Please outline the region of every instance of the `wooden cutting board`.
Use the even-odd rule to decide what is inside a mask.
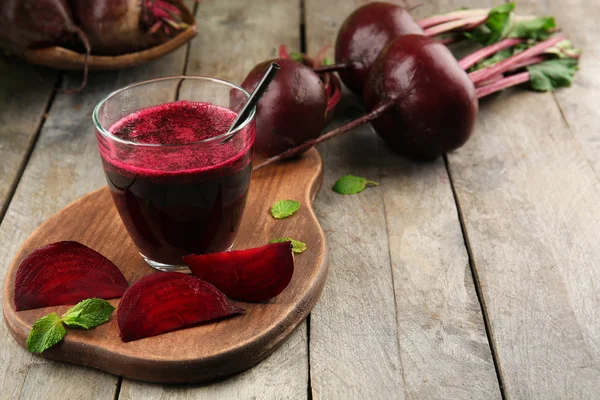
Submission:
[[[260,246],[275,238],[290,237],[306,242],[308,251],[295,256],[295,270],[291,283],[280,295],[266,303],[258,304],[235,302],[248,311],[241,316],[126,343],[120,340],[115,311],[110,322],[88,331],[69,329],[64,341],[43,353],[43,357],[94,367],[114,374],[145,381],[168,383],[203,382],[214,380],[242,371],[256,364],[273,352],[306,317],[317,300],[322,289],[327,275],[327,251],[323,232],[312,209],[312,202],[321,186],[323,170],[322,161],[317,151],[312,149],[300,159],[276,164],[257,171],[252,178],[247,206],[234,248],[241,249]],[[18,343],[23,346],[35,319],[54,311],[62,315],[70,306],[53,307],[16,312],[13,303],[15,273],[23,258],[37,248],[50,243],[65,240],[76,240],[98,251],[116,264],[131,284],[146,274],[158,273],[144,262],[129,237],[115,209],[108,188],[103,188],[86,196],[63,209],[38,228],[24,243],[14,258],[6,277],[2,301],[4,317],[9,330]],[[291,217],[281,220],[272,219],[269,212],[274,201],[291,198],[302,203],[301,209]],[[110,302],[118,308],[119,298]]]

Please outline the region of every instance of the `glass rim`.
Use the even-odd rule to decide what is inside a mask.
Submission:
[[[226,132],[220,135],[194,142],[177,144],[177,143],[162,144],[160,143],[141,143],[123,139],[116,136],[106,130],[99,120],[98,115],[101,106],[115,96],[129,89],[151,83],[170,80],[185,80],[208,81],[231,87],[240,91],[249,98],[250,94],[242,87],[230,82],[221,79],[205,76],[192,76],[179,75],[175,76],[162,77],[133,83],[113,91],[100,100],[93,110],[92,119],[96,130],[103,136],[110,140],[129,145],[145,147],[176,147],[203,144],[225,139],[236,134],[246,127],[254,118],[256,111],[256,105],[252,110],[240,126],[230,132]]]

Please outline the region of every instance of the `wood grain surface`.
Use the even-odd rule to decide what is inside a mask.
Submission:
[[[598,313],[600,280],[595,262],[598,258],[598,179],[600,175],[598,88],[600,52],[599,8],[594,0],[552,1],[518,0],[520,13],[553,14],[565,33],[585,52],[573,87],[544,95],[516,88],[482,102],[475,135],[465,147],[448,155],[449,180],[454,186],[455,210],[450,201],[442,162],[426,166],[389,157],[386,148],[372,139],[371,128],[363,128],[320,148],[325,164],[325,185],[314,206],[332,248],[329,280],[310,320],[310,330],[304,322],[274,354],[255,367],[232,378],[208,385],[160,385],[122,379],[94,370],[32,357],[13,342],[4,325],[0,323],[0,398],[181,399],[425,398],[490,398],[523,399],[596,398],[599,366]],[[93,73],[91,90],[80,96],[58,95],[53,99],[38,142],[9,148],[35,147],[0,229],[0,276],[5,272],[10,260],[28,234],[45,219],[76,198],[104,184],[89,121],[92,106],[104,94],[129,82],[157,76],[186,73],[218,76],[238,83],[255,63],[275,56],[279,44],[314,54],[324,44],[333,44],[339,22],[363,0],[331,1],[301,0],[241,2],[230,0],[203,0],[198,7],[199,34],[190,45],[187,64],[184,49],[150,64],[116,74]],[[35,69],[18,69],[19,82],[1,79],[17,88],[5,99],[23,98],[10,113],[0,108],[6,131],[28,137],[31,128],[11,128],[15,120],[34,126],[35,121],[11,115],[42,108],[38,95]],[[486,7],[500,2],[489,0],[397,0],[419,18],[460,7]],[[382,185],[356,196],[339,197],[328,190],[335,180],[348,172],[379,180]],[[7,154],[4,137],[0,143],[0,165],[8,166],[9,175],[0,177],[0,191],[19,179],[18,160],[27,160],[27,153]],[[346,94],[334,124],[349,120],[361,112],[359,104]],[[456,214],[460,214],[473,273],[465,265],[465,247],[457,246]],[[495,383],[492,364],[484,339],[482,320],[486,322],[499,378]],[[80,74],[68,74],[62,86],[74,87],[80,82]],[[481,296],[479,309],[473,286]]]
[[[279,0],[275,2],[267,0],[254,1],[249,8],[246,3],[233,0],[204,0],[198,5],[197,16],[199,33],[190,44],[186,74],[213,76],[234,82],[241,82],[250,69],[258,62],[276,56],[278,44],[284,44],[294,50],[300,47],[300,9],[297,0]],[[150,384],[124,379],[121,387],[123,395],[131,399],[185,399],[192,398],[215,399],[227,398],[256,399],[301,399],[306,397],[309,378],[308,366],[308,343],[306,339],[306,323],[302,323],[285,344],[257,366],[231,379],[205,386],[198,385],[179,387]]]
[[[0,220],[8,204],[8,201],[20,177],[21,169],[24,168],[36,139],[42,121],[58,77],[58,73],[44,68],[31,66],[16,60],[7,61],[0,59],[0,203]]]
[[[335,139],[319,147],[326,162],[325,187],[330,186],[342,175],[350,173],[381,182],[381,187],[369,189],[359,195],[342,197],[323,191],[316,204],[317,213],[331,245],[331,272],[321,299],[311,315],[310,341],[312,390],[315,398],[391,398],[428,399],[441,398],[464,399],[491,399],[501,397],[496,376],[451,189],[443,159],[431,164],[409,162],[389,151],[369,125],[356,129],[345,137]],[[314,54],[324,45],[332,45],[342,20],[363,1],[306,1],[308,52]],[[346,121],[362,114],[359,100],[348,101],[348,92],[336,123]],[[432,1],[415,10],[415,16],[423,16],[457,8],[454,4],[437,5]]]
[[[573,88],[542,94],[518,89],[507,91],[482,102],[475,135],[463,148],[448,156],[449,163],[486,308],[505,396],[512,399],[584,399],[599,398],[600,360],[600,332],[598,328],[598,310],[600,306],[600,271],[597,267],[600,251],[597,240],[600,229],[600,211],[596,199],[600,194],[598,175],[594,173],[594,138],[598,138],[598,129],[592,122],[600,120],[600,111],[592,106],[597,67],[594,62],[599,36],[594,17],[599,17],[598,8],[589,2],[548,3],[519,1],[516,8],[523,14],[553,14],[565,34],[584,49],[581,74],[577,75]],[[571,127],[555,98],[563,98],[570,115],[578,114]]]
[[[144,381],[168,383],[181,383],[204,382],[222,378],[249,368],[271,354],[304,319],[317,300],[327,276],[327,258],[324,237],[311,206],[322,182],[322,161],[316,150],[311,150],[297,160],[272,166],[253,174],[248,201],[233,249],[242,249],[262,246],[274,238],[292,236],[306,243],[309,250],[295,257],[295,268],[292,280],[284,292],[264,304],[239,303],[246,311],[245,315],[127,343],[121,341],[115,315],[108,323],[89,331],[70,331],[63,342],[42,354],[47,358],[91,366],[118,375]],[[108,188],[103,188],[77,201],[55,215],[39,227],[25,242],[17,254],[6,276],[2,302],[4,317],[11,333],[20,344],[24,345],[32,324],[40,317],[54,311],[62,315],[70,306],[46,308],[17,312],[14,308],[14,280],[21,261],[35,249],[50,243],[66,240],[75,240],[99,252],[116,264],[131,285],[143,276],[157,272],[144,262],[130,238],[114,206]],[[276,220],[268,214],[272,204],[285,197],[300,201],[303,206],[294,216],[283,220]],[[110,300],[118,308],[118,300]]]
[[[129,83],[160,76],[181,74],[185,63],[186,48],[180,49],[160,59],[141,66],[116,72],[98,72],[91,75],[85,92],[78,94],[57,93],[44,123],[37,142],[0,227],[0,275],[5,276],[12,259],[26,238],[44,221],[76,199],[106,184],[99,157],[91,117],[94,106],[108,93]],[[15,343],[4,324],[0,324],[0,393],[8,399],[37,397],[36,392],[44,399],[67,399],[75,393],[79,394],[81,399],[113,399],[117,389],[118,377],[93,369],[49,361],[32,355]],[[63,77],[63,88],[77,85],[81,78],[80,73],[76,72]],[[36,93],[36,88],[31,85],[31,97]]]

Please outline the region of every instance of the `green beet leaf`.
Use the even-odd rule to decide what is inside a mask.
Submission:
[[[97,298],[91,298],[82,301],[67,311],[61,318],[61,319],[67,326],[77,328],[86,329],[90,329],[108,321],[115,309],[108,301]]]
[[[291,242],[292,246],[292,249],[293,253],[298,254],[302,253],[307,250],[307,246],[305,243],[289,238],[277,238],[279,239],[274,239],[269,242],[269,244],[285,242]]]
[[[522,38],[535,41],[548,39],[556,28],[555,18],[551,17],[536,17],[536,18],[525,20],[515,22],[508,36],[509,37]]]
[[[506,3],[490,10],[487,20],[481,25],[469,32],[463,33],[466,37],[485,46],[495,43],[508,36],[513,26],[513,11],[515,7],[515,3]]]
[[[275,203],[272,208],[271,211],[272,216],[277,219],[281,219],[286,218],[292,215],[299,210],[300,206],[300,202],[293,200],[283,200]]]
[[[289,54],[290,58],[291,59],[297,62],[302,63],[303,61],[303,57],[301,53],[297,52],[293,52]]]
[[[566,59],[556,59],[545,61],[541,63],[529,66],[527,70],[530,74],[530,83],[532,88],[537,91],[551,91],[561,87],[566,87],[570,86],[577,70],[578,59]]]
[[[338,193],[346,195],[349,194],[355,194],[363,191],[368,185],[373,186],[378,186],[378,183],[365,178],[352,175],[345,175],[338,179],[333,186],[333,190]]]
[[[40,353],[62,341],[66,333],[65,329],[58,314],[55,312],[40,318],[34,323],[26,341],[26,346],[29,351],[35,353]]]
[[[554,46],[550,48],[546,49],[545,54],[549,54],[557,57],[558,58],[578,58],[582,54],[582,50],[578,48],[575,48],[570,40],[563,40]]]

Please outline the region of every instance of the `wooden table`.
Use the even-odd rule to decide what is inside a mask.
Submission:
[[[600,27],[600,9],[594,0],[547,1],[523,0],[517,5],[521,13],[553,14],[569,37],[586,51],[574,87],[551,95],[513,89],[482,103],[475,135],[464,147],[431,164],[412,163],[392,154],[367,125],[320,147],[326,165],[325,184],[315,204],[330,247],[330,273],[324,292],[309,318],[271,357],[242,375],[207,386],[162,386],[132,381],[87,368],[47,361],[20,349],[0,323],[0,398],[75,399],[306,399],[440,399],[600,399],[600,132]],[[64,94],[59,89],[78,85],[80,73],[61,73],[18,63],[0,62],[0,269],[4,272],[21,242],[43,221],[75,199],[105,184],[91,124],[91,110],[107,93],[130,82],[176,74],[207,75],[239,82],[256,62],[275,56],[279,43],[314,54],[323,44],[332,44],[341,21],[360,1],[287,0],[269,1],[202,0],[196,11],[200,33],[190,45],[153,63],[128,70],[92,74],[84,94]],[[329,189],[335,180],[347,172],[379,181],[382,185],[354,196],[339,196]],[[413,12],[418,18],[464,6],[485,7],[498,4],[490,0],[426,0]],[[359,103],[346,96],[334,125],[361,113]]]

